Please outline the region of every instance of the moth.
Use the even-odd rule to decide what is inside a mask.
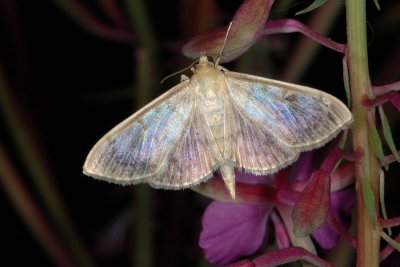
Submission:
[[[332,95],[316,89],[275,80],[229,71],[217,64],[213,64],[206,56],[202,54],[194,68],[192,77],[183,81],[126,119],[101,138],[89,153],[83,167],[83,172],[92,177],[120,184],[148,183],[151,187],[167,189],[183,189],[205,181],[212,177],[214,172],[219,170],[231,197],[235,199],[235,179],[234,168],[257,175],[265,175],[273,173],[295,162],[301,152],[311,150],[324,145],[352,123],[352,114],[344,104]]]

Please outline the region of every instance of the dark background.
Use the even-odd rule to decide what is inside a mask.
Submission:
[[[25,146],[29,153],[45,166],[53,192],[63,203],[64,209],[76,231],[81,243],[89,252],[97,266],[134,266],[135,253],[142,253],[136,242],[135,221],[144,213],[138,213],[135,204],[138,190],[148,191],[150,202],[146,204],[150,214],[151,254],[153,266],[199,266],[203,264],[201,251],[196,244],[201,227],[201,215],[209,200],[189,190],[179,191],[147,190],[145,186],[120,186],[94,180],[82,174],[82,165],[89,150],[101,136],[143,104],[138,85],[141,54],[149,52],[137,30],[131,25],[124,1],[116,1],[125,19],[126,30],[131,34],[132,41],[122,41],[103,36],[92,30],[55,1],[24,1],[0,0],[0,61],[3,78],[17,115],[16,119],[5,112],[0,113],[0,141],[19,177],[43,217],[57,234],[57,226],[32,178],[32,174],[19,148],[16,134],[11,125],[17,121],[24,126],[20,129],[29,139],[35,149]],[[145,93],[152,99],[179,81],[179,76],[175,76],[162,85],[158,85],[161,78],[192,63],[180,53],[181,46],[196,33],[227,24],[242,1],[152,1],[143,1],[155,39],[156,52],[150,60],[152,77],[151,91]],[[296,49],[302,40],[299,34],[268,36],[243,56],[252,63],[243,67],[241,60],[225,65],[229,68],[273,78],[277,78],[321,88],[345,100],[342,82],[341,55],[326,48],[320,48],[309,64],[297,67],[298,77],[285,76],[291,62],[296,62]],[[400,53],[399,46],[400,4],[396,1],[381,1],[381,13],[368,0],[368,24],[371,80],[378,85],[397,81],[400,77]],[[10,196],[10,190],[4,186],[4,194],[0,195],[2,233],[1,240],[2,262],[10,262],[12,266],[56,266],[53,260],[35,237]],[[387,177],[389,214],[396,217],[398,180],[399,166],[393,163]],[[344,2],[342,7],[327,33],[331,38],[344,43],[346,39],[345,30]],[[271,18],[294,17],[294,13],[308,5],[311,0],[273,8]],[[96,1],[79,1],[102,25],[112,25],[112,22]],[[394,135],[398,139],[398,111],[386,104]],[[306,24],[317,12],[297,17]],[[115,232],[109,232],[113,225]]]

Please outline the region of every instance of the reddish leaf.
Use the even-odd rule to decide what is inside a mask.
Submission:
[[[294,228],[293,230],[296,236],[302,237],[308,235],[323,224],[326,219],[328,213],[330,202],[330,178],[328,173],[318,170],[313,173],[308,183],[293,208],[292,216]]]
[[[320,267],[333,267],[333,265],[327,262],[310,252],[303,248],[299,247],[290,247],[283,249],[267,253],[253,260],[253,263],[257,266],[261,267],[262,266],[266,266],[271,267],[276,266],[280,266],[286,263],[294,262],[300,260],[304,260],[313,264]]]
[[[256,267],[256,265],[251,261],[247,259],[243,259],[245,260],[242,260],[238,262],[228,265],[227,267]]]
[[[246,0],[239,8],[232,20],[232,25],[224,52],[224,56],[220,61],[221,63],[231,61],[239,56],[255,43],[260,37],[264,28],[269,15],[269,12],[274,0]],[[227,32],[227,27],[222,27],[194,37],[183,47],[182,51],[184,55],[191,58],[195,58],[199,56],[201,52],[211,55],[216,55],[220,53],[223,45],[225,36]]]

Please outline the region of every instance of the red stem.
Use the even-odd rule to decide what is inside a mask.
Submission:
[[[341,158],[344,152],[343,150],[338,147],[337,147],[330,151],[329,153],[325,158],[320,167],[320,171],[321,170],[327,173],[330,173]]]
[[[344,151],[342,157],[347,160],[350,161],[356,161],[360,159],[363,155],[363,151],[360,149],[354,152],[352,152]]]
[[[335,215],[330,212],[329,212],[328,216],[328,220],[338,233],[349,243],[352,247],[357,248],[357,241],[355,237],[349,233],[347,229],[336,219]]]
[[[245,259],[233,264],[232,264],[227,267],[258,267],[267,266],[269,267],[280,266],[284,264],[297,261],[302,260],[306,261],[316,266],[321,267],[334,267],[333,265],[325,261],[314,254],[301,247],[290,247],[268,253],[267,253],[259,257],[252,261]]]
[[[304,24],[294,19],[282,19],[276,20],[268,21],[265,28],[263,32],[264,35],[276,34],[281,33],[287,33],[300,32],[323,45],[331,49],[341,53],[345,53],[345,44],[343,44],[336,42],[331,39],[324,36],[314,31],[309,28]]]
[[[129,29],[130,25],[126,19],[126,18],[121,10],[120,6],[118,6],[117,1],[113,0],[97,0],[98,3],[102,9],[115,24],[115,25],[119,26],[119,28]]]
[[[392,154],[389,155],[385,157],[388,163],[392,163],[397,161],[396,157]],[[397,152],[400,153],[400,150]]]
[[[54,1],[57,3],[67,12],[78,22],[79,22],[81,26],[85,28],[91,32],[104,38],[110,39],[116,41],[126,43],[133,43],[134,39],[133,34],[125,30],[112,27],[106,25],[95,17],[91,11],[83,5],[82,6],[81,1],[73,0],[63,0],[61,1]]]
[[[381,226],[385,228],[393,227],[398,226],[400,225],[400,217],[394,217],[396,218],[385,219],[381,218],[379,221]]]
[[[379,258],[380,262],[381,262],[387,258],[395,249],[396,248],[393,248],[389,243],[385,248],[380,251]],[[395,241],[400,242],[400,233],[399,233],[394,240],[397,240]]]
[[[378,95],[382,95],[387,93],[391,91],[396,91],[400,90],[400,81],[397,82],[385,85],[379,86],[375,86],[373,87],[374,93]]]
[[[400,112],[400,95],[399,93],[394,91],[391,91],[387,93],[376,97],[377,98],[372,99],[366,96],[364,98],[362,102],[362,104],[366,107],[371,108],[376,107],[383,104],[388,101],[390,101]]]
[[[257,258],[252,262],[257,266],[270,266],[268,267],[279,266],[284,264],[301,260],[307,261],[317,266],[326,267],[334,267],[333,265],[325,261],[314,254],[301,247],[291,247],[271,252]]]
[[[15,209],[19,214],[31,232],[37,239],[44,249],[58,266],[68,267],[69,266],[78,266],[69,254],[69,252],[64,243],[60,239],[54,227],[45,217],[36,200],[35,200],[23,181],[23,179],[17,169],[11,161],[7,152],[0,142],[0,183]]]

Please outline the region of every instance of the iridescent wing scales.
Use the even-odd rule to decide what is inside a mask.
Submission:
[[[225,81],[227,90],[225,110],[225,117],[226,137],[224,145],[224,158],[234,162],[236,166],[254,174],[269,174],[287,166],[296,160],[300,152],[309,150],[323,145],[333,138],[340,130],[348,127],[352,121],[352,116],[344,104],[332,96],[320,91],[310,88],[244,74],[226,71]]]
[[[229,87],[225,107],[225,130],[226,134],[224,142],[224,158],[228,161],[234,162],[235,167],[254,174],[263,175],[273,173],[287,166],[296,160],[299,154],[297,150],[291,148],[286,144],[282,142],[262,125],[252,117],[255,115],[250,113],[241,105],[236,100],[235,93],[242,88]]]
[[[333,96],[318,90],[307,87],[249,75],[233,72],[226,72],[226,82],[229,93],[234,103],[261,129],[267,133],[271,134],[282,143],[291,148],[300,151],[307,151],[322,146],[334,137],[342,130],[347,128],[352,123],[352,116],[350,112],[344,104]]]
[[[172,148],[167,157],[163,166],[165,167],[161,172],[164,174],[148,180],[149,184],[157,188],[181,188],[188,187],[203,181],[211,177],[213,173],[219,166],[222,161],[222,157],[218,149],[211,131],[201,110],[201,107],[194,97],[193,107],[191,113],[179,139]]]
[[[122,122],[100,139],[90,152],[84,164],[84,173],[93,177],[122,184],[131,184],[146,182],[156,187],[163,188],[180,188],[198,183],[213,171],[218,162],[219,154],[215,152],[216,145],[211,138],[210,130],[204,123],[204,119],[199,111],[189,85],[189,81],[184,81],[173,88]],[[195,132],[200,130],[203,134],[199,134]]]

